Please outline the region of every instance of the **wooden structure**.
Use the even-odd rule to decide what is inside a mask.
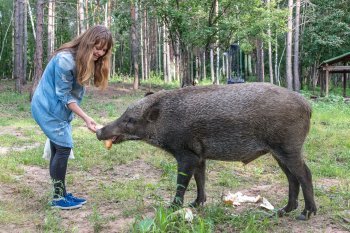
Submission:
[[[329,88],[330,74],[333,73],[342,73],[343,75],[343,96],[346,97],[347,73],[350,73],[350,65],[346,65],[350,60],[350,52],[349,52],[342,55],[326,60],[321,63],[319,67],[320,73],[321,96],[323,96],[324,91],[325,93],[326,98],[327,97],[329,93]]]

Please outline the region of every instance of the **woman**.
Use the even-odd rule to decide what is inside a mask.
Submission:
[[[31,109],[33,117],[50,141],[51,152],[50,165],[50,175],[54,185],[53,199],[51,203],[52,207],[63,209],[72,209],[79,208],[86,203],[85,199],[76,197],[66,191],[65,180],[68,158],[73,147],[71,122],[74,113],[84,120],[88,129],[92,132],[96,132],[96,122],[82,110],[79,105],[85,93],[85,86],[93,81],[94,85],[103,89],[107,86],[110,67],[111,48],[113,43],[111,32],[104,26],[98,25],[90,28],[78,37],[63,45],[55,51],[50,60],[34,93],[31,105]]]

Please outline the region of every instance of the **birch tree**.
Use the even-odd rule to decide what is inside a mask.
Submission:
[[[131,43],[132,49],[131,53],[132,57],[133,69],[134,76],[133,89],[138,89],[139,85],[139,73],[138,54],[139,50],[138,45],[137,28],[138,16],[136,6],[133,2],[131,2],[130,7],[131,23],[131,27],[130,31],[131,35]]]
[[[268,35],[268,51],[269,69],[269,73],[270,83],[273,83],[274,78],[273,75],[273,70],[272,53],[272,44],[271,29],[271,25],[269,22],[268,27],[267,33]],[[268,11],[270,14],[271,9],[270,0],[267,0]]]
[[[47,43],[47,50],[49,55],[48,58],[48,60],[53,52],[54,52],[55,48],[55,7],[56,3],[55,0],[48,0],[48,23],[47,32],[48,36]]]
[[[289,11],[288,18],[287,29],[288,29],[286,37],[286,77],[287,87],[289,90],[293,90],[293,83],[292,64],[292,37],[293,21],[292,23],[293,15],[293,0],[288,0],[288,13]]]
[[[298,92],[300,91],[300,84],[299,65],[299,43],[300,15],[300,10],[301,4],[300,0],[296,0],[296,8],[294,30],[294,52],[293,75],[294,90]]]
[[[84,24],[85,23],[84,6],[84,0],[78,0],[78,4],[79,20],[78,18],[79,25],[78,29],[78,34],[80,34],[84,32],[85,32],[86,28]]]

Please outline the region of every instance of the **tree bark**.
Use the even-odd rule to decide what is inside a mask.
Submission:
[[[28,5],[28,11],[31,23],[33,35],[34,39],[36,40],[35,28],[32,12],[32,10],[30,6],[29,0],[26,0],[26,4]]]
[[[203,63],[202,67],[203,65],[203,79],[206,79],[206,52],[204,49],[203,54],[203,60],[202,65]]]
[[[188,48],[182,43],[180,44],[181,60],[181,68],[182,80],[181,87],[191,86],[193,85],[193,81],[192,83],[189,67],[189,60],[190,58]]]
[[[47,46],[48,54],[48,60],[49,60],[51,55],[54,51],[55,41],[55,0],[49,0],[48,9],[48,42]]]
[[[268,51],[269,67],[269,75],[270,83],[274,83],[273,67],[272,56],[272,45],[271,40],[272,42],[271,31],[271,27],[269,23],[268,28],[268,32],[267,30],[268,38]],[[268,8],[270,11],[270,0],[267,0]]]
[[[216,57],[217,59],[216,64],[216,68],[215,83],[218,84],[219,84],[220,72],[219,74],[220,58],[220,53],[219,42],[219,38],[217,34],[216,39]],[[214,13],[215,17],[218,17],[219,9],[219,4],[218,0],[215,0],[215,6]],[[218,25],[216,22],[216,30],[218,30]]]
[[[140,25],[141,23],[140,32],[140,49],[141,67],[141,80],[144,81],[145,79],[145,58],[146,56],[144,52],[145,51],[144,44],[144,18],[142,17],[140,17]],[[141,9],[140,9],[141,11],[145,9]]]
[[[137,21],[138,23],[137,11],[136,6],[131,1],[130,11],[132,24],[131,22],[131,36],[132,42],[131,40],[132,46],[132,52],[133,68],[134,76],[133,89],[138,89],[139,85],[139,74],[138,55],[139,48],[138,48],[137,29]]]
[[[109,28],[111,27],[112,17],[111,18],[112,6],[112,0],[108,0],[108,2],[106,4],[107,10],[106,23],[106,27]]]
[[[287,87],[289,90],[293,90],[293,83],[292,64],[292,29],[293,25],[292,21],[293,13],[293,0],[288,0],[288,10],[289,8],[288,20],[287,29],[288,29],[286,41],[286,77]]]
[[[27,58],[26,53],[27,55],[28,39],[27,24],[28,12],[27,8],[26,0],[24,0],[23,3],[23,10],[24,12],[22,18],[23,16],[23,25],[21,29],[23,32],[23,37],[22,60],[23,66],[21,70],[21,76],[23,85],[26,85],[27,83]]]
[[[296,9],[295,20],[294,43],[294,62],[293,66],[294,74],[293,81],[294,79],[294,90],[298,92],[300,91],[300,80],[299,61],[299,39],[300,19],[300,7],[301,5],[300,0],[296,0]]]
[[[43,58],[43,25],[44,19],[43,14],[44,0],[37,0],[36,9],[36,14],[37,12],[36,19],[36,26],[37,24],[36,31],[36,41],[35,45],[34,64],[34,72],[33,85],[31,89],[30,97],[30,101],[31,101],[35,90],[41,78],[43,70],[42,66]]]
[[[167,54],[168,52],[168,38],[166,25],[164,23],[163,30],[163,70],[164,80],[167,84],[169,81],[169,67],[168,63],[169,63]]]
[[[259,39],[256,40],[256,44],[257,62],[257,77],[259,82],[264,82],[264,61],[263,56],[264,58],[263,51],[263,42]]]
[[[211,80],[214,85],[215,80],[215,76],[214,65],[214,52],[212,47],[210,50],[210,64],[211,76]]]
[[[89,4],[88,6],[89,0],[85,0],[85,13],[86,17],[90,16],[89,15],[88,13],[89,11]],[[86,21],[86,29],[90,28],[89,27],[89,19],[87,17]]]
[[[16,0],[14,3],[14,12],[15,10],[14,18],[15,16],[14,23],[14,37],[15,35],[14,42],[15,46],[14,47],[15,51],[14,58],[14,77],[16,81],[15,86],[15,90],[20,93],[22,93],[22,90],[25,78],[25,73],[23,72],[24,66],[24,49],[25,45],[24,38],[24,21],[25,0]]]
[[[84,12],[84,0],[78,0],[79,16],[79,34],[84,33],[86,29],[84,23],[85,19]]]

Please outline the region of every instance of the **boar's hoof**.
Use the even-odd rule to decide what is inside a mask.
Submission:
[[[287,213],[283,207],[281,210],[280,208],[277,212],[278,217],[282,217],[286,215]]]
[[[174,204],[176,203],[172,203],[166,208],[171,211],[176,211],[182,208],[182,205]]]
[[[204,204],[204,202],[200,202],[194,201],[193,202],[189,204],[189,207],[197,208],[197,207],[205,205]]]
[[[292,203],[294,202],[289,203],[284,207],[280,209],[279,209],[277,213],[279,217],[282,217],[288,213],[296,209],[297,209],[298,205],[298,204],[297,200],[296,202]]]
[[[305,221],[310,219],[311,214],[314,213],[315,216],[316,214],[316,210],[310,210],[312,211],[308,210],[304,210],[298,217],[296,217],[297,220],[301,220]]]
[[[169,209],[177,210],[178,209],[182,207],[183,205],[183,200],[182,202],[181,198],[177,197],[176,196],[171,204],[170,203]]]

